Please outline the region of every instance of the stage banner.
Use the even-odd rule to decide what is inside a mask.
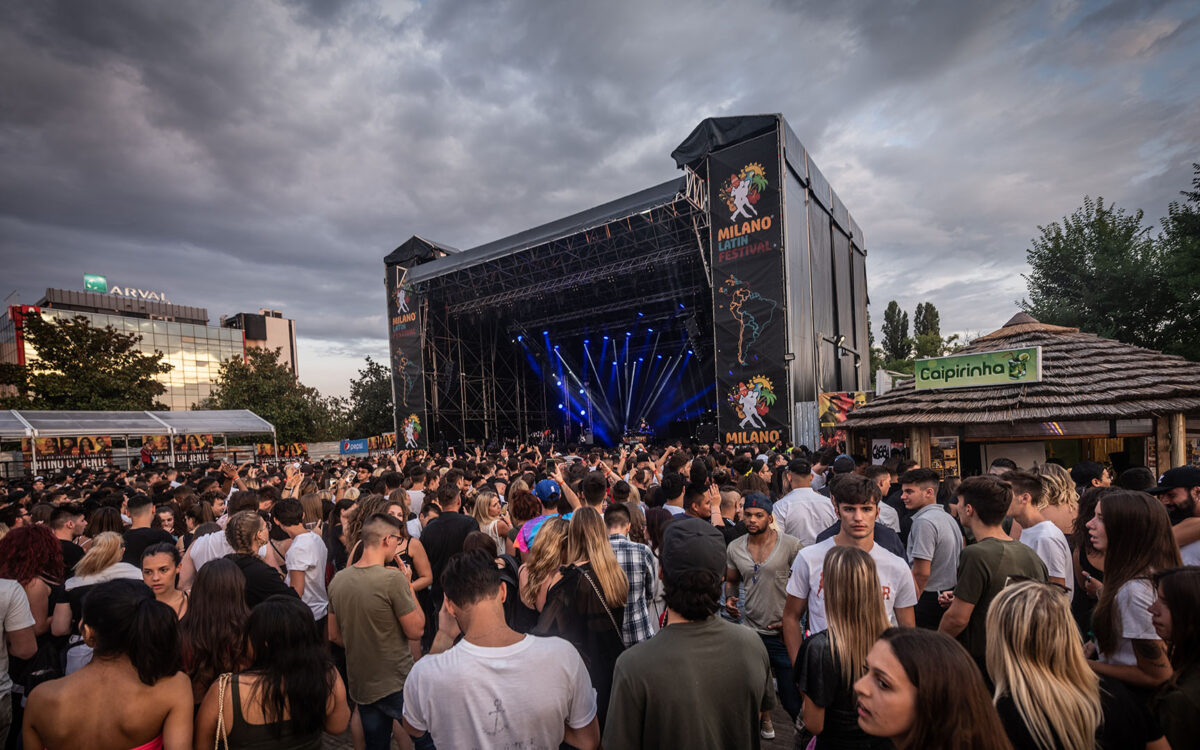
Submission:
[[[714,296],[715,358],[719,401],[718,422],[722,442],[735,445],[764,444],[791,439],[786,361],[787,333],[781,205],[781,159],[775,131],[708,155],[711,247]]]
[[[396,433],[397,440],[403,440],[403,448],[424,447],[427,443],[427,421],[425,405],[425,384],[423,364],[423,324],[418,297],[411,286],[400,282],[405,273],[398,266],[388,266],[387,273],[389,339],[393,385]]]
[[[64,436],[36,438],[38,471],[61,470],[82,466],[95,469],[112,464],[112,442],[110,436]],[[32,447],[29,438],[22,438],[21,445],[23,462],[26,468],[32,468]]]
[[[279,443],[279,458],[291,458],[295,459],[302,458],[307,458],[308,454],[307,446],[307,442],[294,442],[290,443]]]
[[[255,450],[256,458],[260,459],[269,459],[274,457],[275,453],[273,443],[255,443]]]

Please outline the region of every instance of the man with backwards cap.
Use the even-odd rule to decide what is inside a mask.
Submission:
[[[769,658],[761,640],[751,630],[716,617],[726,568],[726,549],[722,535],[711,523],[697,518],[679,517],[668,526],[663,538],[661,572],[668,623],[657,635],[626,650],[616,661],[604,738],[605,748],[708,748],[749,749],[760,747],[760,715],[775,705]]]
[[[1149,489],[1149,493],[1158,497],[1168,511],[1171,521],[1175,526],[1175,536],[1180,548],[1183,565],[1200,565],[1200,541],[1196,532],[1200,521],[1190,519],[1200,519],[1200,466],[1183,466],[1170,469],[1162,475],[1156,487]]]
[[[781,634],[783,613],[786,601],[786,585],[794,559],[803,546],[799,540],[776,529],[773,522],[773,504],[767,496],[752,492],[744,498],[743,521],[748,534],[733,540],[727,548],[725,608],[733,617],[738,618],[738,583],[745,583],[745,602],[740,614],[744,617],[744,624],[756,632],[766,648],[776,680],[782,705],[794,720],[801,710],[802,699],[793,681],[793,669]],[[774,728],[768,715],[763,715],[760,733],[764,739],[774,739]]]

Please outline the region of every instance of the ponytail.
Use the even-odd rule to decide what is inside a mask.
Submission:
[[[151,591],[144,583],[130,580],[115,580],[94,586],[83,600],[82,621],[95,635],[94,654],[97,659],[127,657],[137,672],[140,680],[147,685],[154,685],[158,680],[175,674],[180,669],[180,648],[176,614],[170,607],[156,600]]]

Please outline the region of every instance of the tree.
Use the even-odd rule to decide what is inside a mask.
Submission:
[[[876,341],[874,335],[869,310],[867,316],[868,338],[869,364],[870,380],[873,386],[875,379],[875,374],[877,370],[883,367],[884,361],[882,350],[876,346]]]
[[[924,358],[942,356],[947,345],[940,333],[940,317],[936,307],[930,302],[923,302],[918,304],[913,317],[914,335],[913,343],[915,358]]]
[[[60,410],[166,410],[166,406],[157,400],[167,389],[156,377],[171,370],[173,366],[162,361],[163,353],[148,354],[138,349],[142,336],[118,331],[113,326],[93,327],[85,316],[47,320],[39,314],[24,316],[23,331],[25,339],[37,354],[25,366],[7,364],[0,367],[0,385],[12,386],[17,394],[0,399],[0,404],[5,408]]]
[[[1160,254],[1142,221],[1143,211],[1130,212],[1085,196],[1084,205],[1062,221],[1039,227],[1040,237],[1034,239],[1026,255],[1032,271],[1025,277],[1028,288],[1028,298],[1021,303],[1022,307],[1041,322],[1072,327],[1139,346],[1157,349],[1162,348],[1164,330],[1171,311],[1170,295],[1166,294]]]
[[[882,346],[885,358],[894,361],[903,361],[909,358],[913,343],[908,334],[909,326],[908,313],[902,312],[896,300],[891,300],[885,310],[882,328],[883,339]]]
[[[393,407],[391,373],[386,367],[366,356],[365,367],[358,371],[358,377],[350,381],[350,392],[347,419],[348,423],[347,434],[352,437],[372,436],[394,431],[394,411]]]
[[[1158,239],[1164,271],[1163,276],[1170,307],[1163,332],[1162,349],[1167,352],[1181,355],[1195,361],[1200,361],[1200,289],[1200,163],[1194,163],[1193,190],[1180,192],[1186,201],[1182,204],[1174,200],[1169,206],[1168,216],[1162,220],[1162,231]]]
[[[913,322],[914,334],[919,337],[919,336],[932,334],[940,337],[940,316],[936,307],[930,302],[924,302],[918,304],[914,314]]]
[[[245,360],[234,358],[223,362],[210,396],[196,407],[204,409],[249,409],[274,425],[278,440],[284,442],[340,439],[345,425],[344,401],[336,398],[323,398],[316,389],[302,385],[288,366],[280,361],[279,349],[247,348]]]

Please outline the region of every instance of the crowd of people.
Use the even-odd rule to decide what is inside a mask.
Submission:
[[[544,444],[446,454],[416,450],[356,459],[239,466],[214,461],[187,469],[144,463],[0,482],[0,739],[8,749],[321,749],[325,735],[348,733],[355,749],[422,748],[754,748],[777,735],[772,713],[795,722],[796,748],[1007,748],[1053,750],[1194,747],[1200,734],[1200,468],[1130,469],[1115,477],[1100,463],[1025,467],[998,458],[981,477],[945,477],[898,455],[877,466],[858,456],[782,446],[673,445],[602,450]]]

